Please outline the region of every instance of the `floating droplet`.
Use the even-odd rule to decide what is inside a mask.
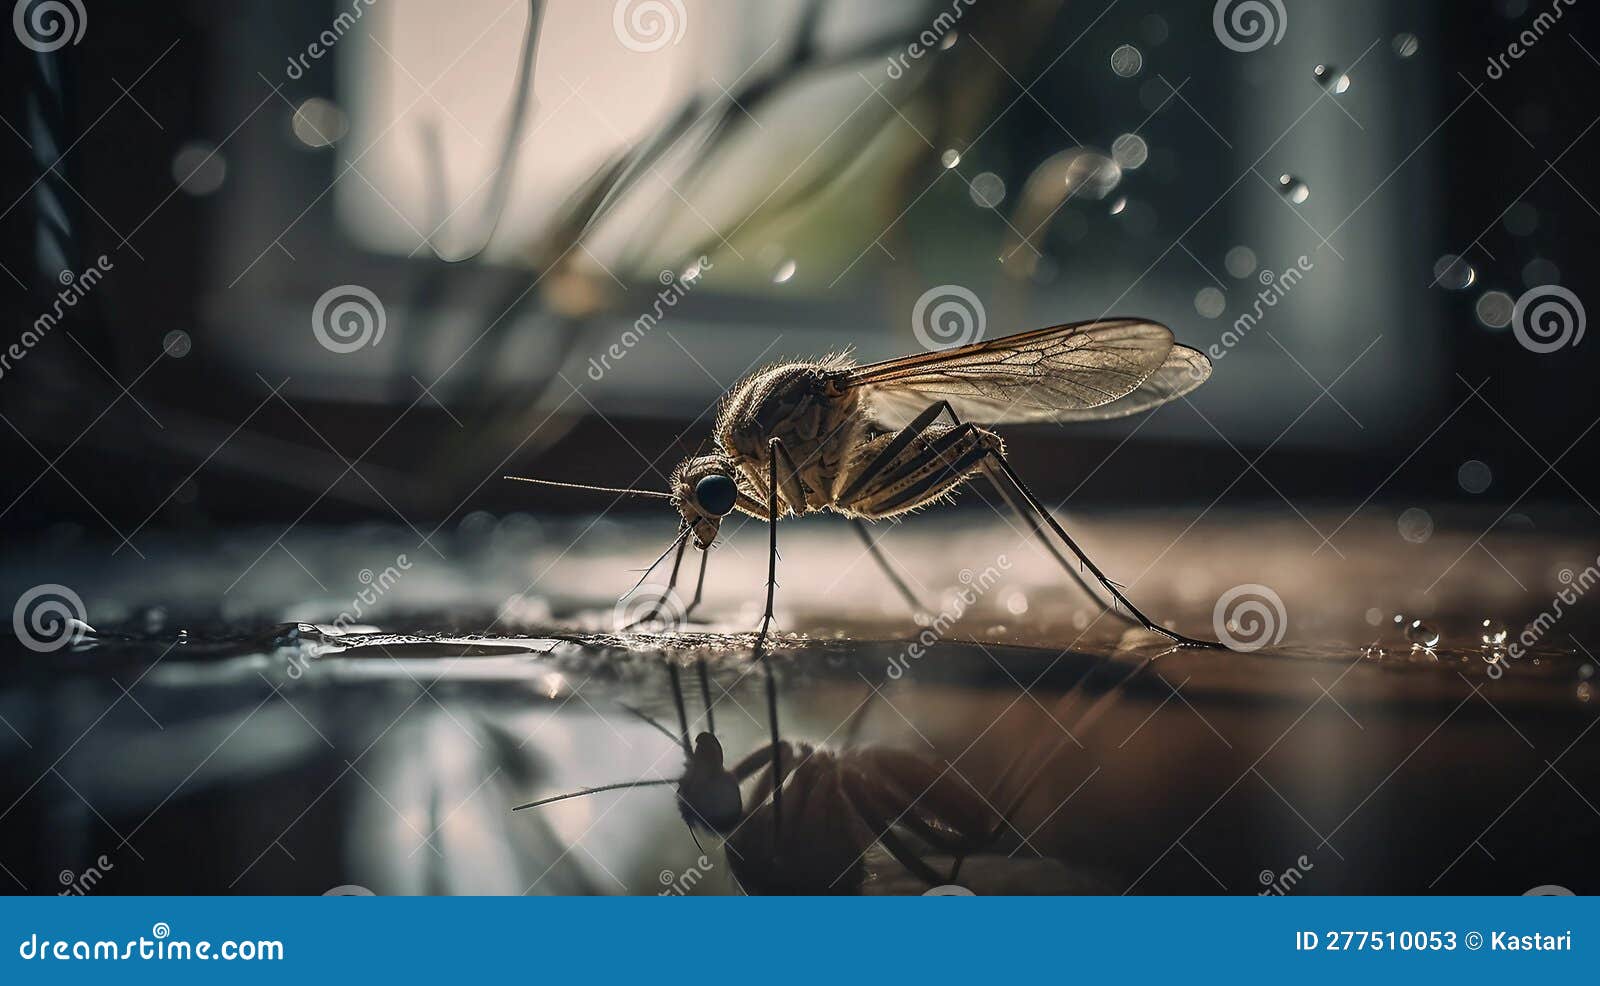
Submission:
[[[1581,682],[1576,689],[1576,696],[1580,702],[1589,702],[1592,696],[1592,690],[1591,685],[1587,682]]]
[[[1109,210],[1110,215],[1119,215],[1124,211],[1127,205],[1127,200],[1125,196],[1119,196],[1112,204]]]
[[[1420,620],[1413,620],[1407,627],[1405,632],[1407,640],[1416,645],[1427,648],[1432,648],[1439,642],[1440,634],[1436,629]]]
[[[1488,489],[1492,482],[1492,472],[1489,466],[1482,461],[1473,459],[1462,463],[1458,470],[1457,479],[1461,488],[1468,493],[1479,494]]]
[[[1122,168],[1114,159],[1094,150],[1078,149],[1065,163],[1063,180],[1069,196],[1076,198],[1103,199],[1119,184],[1122,176]]]
[[[1441,286],[1453,290],[1463,290],[1476,282],[1476,271],[1465,259],[1453,254],[1447,254],[1440,257],[1434,265],[1435,282]]]
[[[1018,590],[1009,594],[1005,601],[1006,610],[1014,615],[1023,615],[1028,611],[1029,603],[1027,596]]]
[[[1561,276],[1560,269],[1551,261],[1541,258],[1536,258],[1527,262],[1522,271],[1522,279],[1525,287],[1532,288],[1555,284],[1559,284]]]
[[[1146,41],[1153,45],[1160,45],[1166,41],[1170,33],[1169,26],[1165,18],[1158,14],[1149,14],[1141,19],[1140,24],[1141,32]]]
[[[954,46],[959,39],[959,31],[952,30],[940,39],[939,46],[940,50],[947,50]]]
[[[1126,78],[1130,78],[1136,75],[1142,70],[1143,60],[1142,54],[1135,46],[1128,44],[1123,44],[1116,48],[1111,54],[1111,68],[1116,75]]]
[[[1240,245],[1232,248],[1224,256],[1224,266],[1230,276],[1237,278],[1244,278],[1250,276],[1257,269],[1257,257],[1249,247]]]
[[[1296,204],[1304,203],[1309,197],[1310,191],[1309,186],[1302,180],[1292,175],[1285,173],[1278,179],[1278,188],[1281,194],[1289,201]]]
[[[776,284],[782,284],[786,283],[793,278],[797,270],[797,265],[795,260],[791,259],[786,259],[777,267],[772,276],[772,282]]]
[[[956,150],[952,148],[944,151],[941,155],[941,162],[946,169],[953,169],[961,162],[961,154]]]
[[[163,339],[162,348],[167,356],[175,358],[181,358],[189,354],[192,348],[191,337],[184,330],[174,330],[167,333]]]
[[[1111,147],[1113,159],[1124,169],[1136,169],[1145,163],[1149,154],[1148,144],[1138,134],[1126,133],[1117,137],[1113,142]]]
[[[1413,507],[1402,512],[1398,519],[1397,526],[1401,537],[1408,542],[1420,544],[1427,541],[1433,533],[1434,525],[1431,515],[1425,509]]]
[[[1579,675],[1581,679],[1588,680],[1593,676],[1595,670],[1593,665],[1586,663],[1579,668]]]
[[[321,97],[313,97],[303,101],[295,111],[291,124],[294,135],[305,147],[314,149],[332,146],[348,132],[348,118],[342,109],[331,101]]]
[[[1336,95],[1341,94],[1348,90],[1350,83],[1349,77],[1335,66],[1327,64],[1318,64],[1313,71],[1314,77],[1324,89]]]
[[[974,203],[982,207],[992,208],[1002,203],[1006,194],[1006,187],[1003,179],[993,172],[982,172],[973,178],[969,185],[969,193]]]
[[[1481,324],[1490,329],[1502,329],[1509,325],[1514,314],[1515,302],[1505,291],[1491,290],[1483,293],[1475,303],[1475,313]]]
[[[1395,35],[1392,41],[1392,47],[1397,56],[1404,58],[1409,58],[1415,55],[1419,48],[1419,40],[1413,33],[1403,32]]]
[[[1383,620],[1383,611],[1375,607],[1367,609],[1365,617],[1367,623],[1372,626],[1377,626],[1381,624]]]
[[[1492,619],[1484,619],[1480,625],[1480,637],[1484,644],[1492,647],[1504,645],[1508,639],[1509,631],[1504,624]]]
[[[217,191],[224,183],[227,173],[226,160],[215,145],[202,141],[192,141],[183,145],[173,158],[171,170],[174,181],[188,194],[198,197],[207,196]]]
[[[1197,312],[1205,318],[1212,319],[1219,317],[1226,310],[1226,298],[1222,291],[1214,287],[1208,286],[1200,290],[1195,296],[1194,303]]]

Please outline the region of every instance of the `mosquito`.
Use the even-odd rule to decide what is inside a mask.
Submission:
[[[1146,617],[1085,553],[1015,471],[1000,435],[986,426],[1030,422],[1069,422],[1111,419],[1147,411],[1190,393],[1210,376],[1211,364],[1203,353],[1177,343],[1166,325],[1138,318],[1109,318],[1066,324],[860,366],[843,356],[774,364],[745,377],[726,395],[716,421],[713,451],[684,459],[671,473],[668,491],[621,489],[516,477],[525,482],[668,499],[681,515],[678,536],[645,572],[638,585],[674,550],[673,586],[689,542],[703,552],[693,608],[699,603],[708,557],[724,519],[736,510],[768,524],[770,544],[765,610],[755,644],[760,655],[774,619],[779,519],[822,510],[850,517],[875,561],[915,609],[920,607],[862,523],[897,517],[950,499],[959,488],[982,475],[1075,580],[1080,577],[1045,531],[1052,532],[1135,623],[1184,647],[1218,647],[1217,643],[1180,635]]]

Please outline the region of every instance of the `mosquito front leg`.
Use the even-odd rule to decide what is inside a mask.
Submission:
[[[765,648],[765,644],[774,615],[774,604],[776,584],[776,565],[778,557],[777,530],[779,515],[778,457],[781,453],[787,457],[781,439],[774,437],[769,442],[769,477],[768,500],[769,540],[769,568],[765,611],[755,647],[756,657],[762,661],[764,667],[771,745],[771,761],[773,780],[773,844],[775,853],[781,844],[782,810],[781,796],[783,781],[775,676]]]
[[[623,628],[624,631],[630,631],[636,627],[650,623],[660,616],[662,608],[671,597],[675,589],[682,561],[689,542],[685,538],[679,540],[673,565],[666,590],[657,595],[647,613]],[[702,579],[703,575],[703,558],[702,560]]]
[[[701,551],[699,572],[693,599],[686,608],[684,612],[686,622],[702,601],[704,583],[709,557],[709,551]]]

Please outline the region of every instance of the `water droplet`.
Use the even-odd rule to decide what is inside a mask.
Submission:
[[[1370,660],[1382,660],[1385,655],[1384,649],[1376,641],[1365,645],[1361,647],[1360,653],[1363,658]]]
[[[969,193],[974,203],[982,207],[991,208],[997,206],[1005,199],[1006,187],[1003,179],[993,172],[982,172],[973,178],[969,185]]]
[[[939,46],[940,50],[948,50],[956,44],[959,39],[959,32],[955,30],[950,30],[944,37],[940,39]]]
[[[1559,284],[1561,276],[1559,268],[1552,262],[1542,258],[1536,258],[1527,262],[1522,271],[1522,279],[1525,286],[1531,288],[1555,284]]]
[[[1502,224],[1509,234],[1521,237],[1529,236],[1537,229],[1539,222],[1539,215],[1537,209],[1523,201],[1519,201],[1508,209],[1502,219]]]
[[[1508,639],[1509,631],[1503,623],[1492,619],[1484,619],[1480,625],[1480,636],[1483,643],[1491,647],[1504,645]]]
[[[1222,291],[1214,287],[1209,286],[1199,290],[1194,299],[1194,305],[1197,312],[1205,318],[1212,319],[1219,317],[1226,310],[1226,298]]]
[[[1127,205],[1127,200],[1125,196],[1119,196],[1112,204],[1109,210],[1110,215],[1119,215],[1124,211]]]
[[[1336,95],[1346,92],[1350,85],[1349,77],[1335,66],[1328,64],[1318,64],[1313,71],[1314,77],[1324,89]]]
[[[1166,41],[1170,33],[1167,21],[1161,15],[1151,13],[1142,18],[1140,22],[1141,33],[1147,42],[1153,45],[1160,45]]]
[[[1367,610],[1365,614],[1365,618],[1367,623],[1372,626],[1376,626],[1380,625],[1383,619],[1383,611],[1376,607],[1372,607]]]
[[[1425,509],[1413,507],[1401,512],[1397,525],[1401,537],[1408,542],[1420,544],[1427,541],[1433,533],[1434,525],[1431,515]]]
[[[198,197],[207,196],[217,191],[225,181],[227,170],[225,158],[215,145],[202,141],[190,141],[182,146],[174,156],[171,168],[173,179],[186,193]]]
[[[1576,689],[1576,696],[1580,702],[1589,702],[1592,696],[1592,692],[1591,685],[1587,682],[1581,682]]]
[[[797,268],[796,261],[792,259],[786,259],[777,267],[773,274],[771,279],[774,284],[783,284],[792,279],[796,272]]]
[[[181,358],[189,354],[192,348],[191,337],[184,330],[174,330],[167,333],[163,339],[162,348],[167,356],[175,358]]]
[[[1471,286],[1476,280],[1476,271],[1465,259],[1453,254],[1447,254],[1440,257],[1434,265],[1435,282],[1441,286],[1453,290],[1461,290]]]
[[[1403,32],[1395,35],[1392,41],[1392,48],[1397,55],[1402,58],[1409,58],[1415,55],[1419,48],[1419,40],[1413,33]]]
[[[1130,78],[1136,75],[1142,70],[1143,62],[1142,52],[1131,44],[1123,44],[1116,48],[1112,53],[1110,62],[1113,72],[1117,75],[1124,78]]]
[[[1479,494],[1488,489],[1492,482],[1492,472],[1489,466],[1482,461],[1473,459],[1463,462],[1458,469],[1457,477],[1458,483],[1463,490],[1472,494]]]
[[[1440,634],[1436,629],[1420,620],[1415,620],[1407,625],[1405,633],[1407,640],[1414,644],[1426,648],[1432,648],[1439,642]]]
[[[1019,591],[1014,591],[1007,596],[1005,603],[1007,611],[1015,615],[1022,615],[1028,611],[1029,603],[1027,596]]]
[[[1498,290],[1491,290],[1483,293],[1475,303],[1475,313],[1481,324],[1490,329],[1503,329],[1510,323],[1514,312],[1515,302],[1508,293]]]
[[[1310,190],[1308,185],[1302,180],[1292,175],[1285,173],[1278,180],[1278,186],[1280,193],[1289,201],[1296,204],[1304,203],[1309,198]]]
[[[1145,163],[1149,154],[1148,144],[1138,134],[1126,133],[1119,136],[1113,141],[1111,149],[1113,158],[1124,169],[1136,169]]]
[[[1593,665],[1586,663],[1579,668],[1579,674],[1580,678],[1587,680],[1593,676],[1595,670]]]
[[[1250,276],[1257,269],[1257,257],[1249,247],[1240,245],[1232,248],[1227,252],[1224,258],[1224,266],[1230,276],[1237,278],[1244,278]]]
[[[315,149],[331,146],[348,132],[348,119],[343,110],[331,101],[321,97],[312,97],[302,102],[295,111],[291,124],[294,135],[305,147]]]
[[[961,154],[956,150],[952,148],[944,151],[941,156],[941,162],[946,169],[953,169],[961,162]]]

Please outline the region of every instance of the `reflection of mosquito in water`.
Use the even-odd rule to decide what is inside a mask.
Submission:
[[[698,832],[721,837],[730,869],[740,887],[759,894],[826,894],[859,892],[866,880],[868,852],[878,846],[914,877],[932,887],[958,883],[965,860],[995,850],[1012,835],[1026,843],[1028,839],[1012,824],[1017,812],[1046,775],[1045,767],[1063,748],[1070,734],[1022,749],[992,783],[993,802],[952,769],[922,755],[886,747],[856,747],[856,740],[877,691],[838,728],[844,735],[837,748],[780,740],[781,758],[766,745],[729,767],[716,734],[704,664],[699,667],[701,697],[706,703],[707,728],[690,743],[689,724],[677,667],[668,665],[679,727],[678,736],[640,709],[623,706],[684,750],[683,775],[607,784],[536,800],[513,809],[524,810],[601,792],[675,784],[678,810],[700,849]],[[1147,658],[1091,704],[1073,725],[1085,730],[1154,658]],[[1078,702],[1082,681],[1065,696],[1062,714]],[[927,857],[935,854],[951,860],[948,870],[940,873]]]
[[[1143,412],[1189,393],[1209,377],[1211,365],[1202,353],[1176,343],[1167,327],[1143,319],[1113,318],[1058,326],[857,367],[842,358],[773,365],[744,379],[727,395],[715,426],[715,451],[685,459],[672,473],[669,491],[611,489],[540,480],[523,481],[669,499],[682,516],[679,534],[639,580],[639,585],[674,549],[673,584],[690,538],[702,552],[699,584],[703,587],[707,551],[717,539],[722,519],[735,510],[770,523],[770,543],[766,606],[755,647],[760,652],[772,623],[777,557],[777,522],[782,517],[826,510],[852,518],[876,561],[916,609],[916,600],[880,553],[861,521],[891,518],[942,501],[976,476],[985,476],[1068,571],[1078,576],[1045,532],[1047,526],[1134,621],[1185,646],[1218,646],[1180,635],[1147,618],[1085,554],[1012,468],[999,435],[979,424],[1102,420]]]

